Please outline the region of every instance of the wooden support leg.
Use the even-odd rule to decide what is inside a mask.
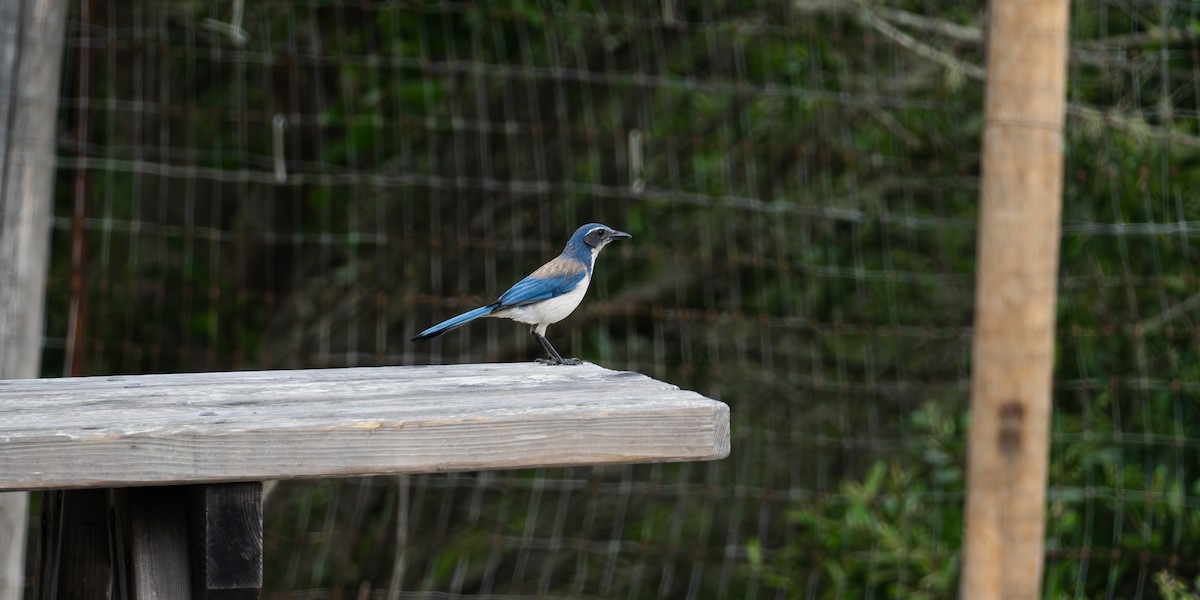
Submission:
[[[260,596],[262,581],[263,524],[262,519],[262,485],[258,482],[193,486],[190,495],[189,517],[192,545],[192,577],[194,598],[209,600],[257,600]]]
[[[34,598],[41,600],[82,600],[107,598],[111,587],[110,528],[107,490],[55,490],[42,493],[41,533],[39,538],[34,579]]]
[[[90,600],[112,598],[120,600],[257,600],[261,595],[263,558],[262,485],[258,482],[207,485],[85,490],[57,490],[44,493],[33,597],[42,600]]]
[[[113,490],[113,506],[116,517],[116,565],[117,575],[114,597],[122,600],[181,599],[192,598],[190,582],[187,531],[187,487],[126,488]]]
[[[115,598],[134,600],[165,599],[224,600],[256,600],[260,597],[262,582],[262,515],[260,482],[207,485],[120,489],[114,491],[114,506],[118,523],[117,565],[118,573]]]

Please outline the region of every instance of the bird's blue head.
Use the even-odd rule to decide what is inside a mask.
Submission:
[[[596,223],[589,223],[578,228],[568,242],[564,253],[588,265],[602,247],[615,240],[631,238],[630,234],[613,229],[605,225]]]

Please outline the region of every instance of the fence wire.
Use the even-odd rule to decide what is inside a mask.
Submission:
[[[420,346],[407,340],[429,324],[488,301],[557,252],[577,225],[599,220],[635,236],[601,255],[589,298],[549,335],[561,350],[608,367],[639,371],[727,402],[732,409],[733,454],[714,463],[532,470],[279,483],[266,502],[266,598],[847,598],[955,596],[960,556],[986,20],[983,2],[752,2],[494,3],[82,0],[72,15],[64,76],[45,375],[92,374],[532,360],[541,351],[522,327],[489,319]],[[1073,2],[1069,113],[1045,583],[1046,597],[1158,598],[1200,593],[1199,290],[1191,244],[1200,242],[1199,8],[1191,2]]]

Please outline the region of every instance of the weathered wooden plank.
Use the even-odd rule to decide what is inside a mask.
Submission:
[[[594,464],[722,459],[729,452],[729,414],[727,405],[639,374],[607,370],[593,365],[561,367],[524,363],[507,364],[190,374],[0,381],[0,490],[171,484]]]
[[[263,578],[262,550],[263,546],[262,484],[258,482],[191,486],[189,516],[191,551],[193,597],[197,600],[257,600],[260,596]]]
[[[117,542],[117,583],[114,597],[123,600],[163,600],[191,598],[187,512],[188,487],[180,486],[119,489],[113,491],[113,504],[116,516]]]
[[[91,600],[108,598],[111,587],[110,531],[108,491],[103,489],[59,490],[46,492],[42,499],[42,525],[38,544],[34,597],[40,600]]]

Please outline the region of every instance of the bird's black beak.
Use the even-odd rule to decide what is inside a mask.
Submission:
[[[613,230],[610,236],[613,239],[627,239],[632,237],[631,234],[621,231]]]

